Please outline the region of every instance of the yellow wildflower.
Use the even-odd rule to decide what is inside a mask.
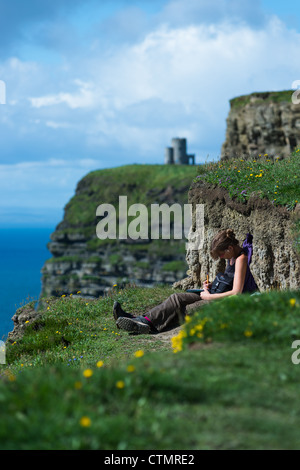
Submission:
[[[245,330],[244,335],[247,337],[251,337],[253,334],[254,333],[250,330]]]
[[[101,360],[99,360],[96,365],[98,368],[102,367],[104,364],[105,363]]]
[[[137,350],[134,354],[135,357],[138,358],[143,356],[144,355],[144,351],[142,350]]]
[[[126,386],[125,385],[124,381],[120,380],[116,382],[116,386],[118,389],[122,389]]]
[[[185,332],[181,330],[178,334],[178,335],[171,338],[172,348],[173,348],[173,352],[176,353],[182,350],[182,347],[183,343],[182,338],[187,336],[186,332]]]
[[[91,425],[91,419],[89,418],[90,417],[84,416],[80,419],[80,425],[83,427],[90,427]]]
[[[294,307],[296,303],[296,299],[295,298],[291,298],[289,301],[291,307]]]
[[[135,367],[132,365],[128,365],[127,367],[127,371],[130,372],[134,372],[135,371]]]
[[[8,372],[8,377],[9,381],[14,382],[16,380],[16,376],[14,374],[10,372],[9,374]]]
[[[85,369],[83,372],[84,377],[88,378],[92,376],[93,375],[93,371],[90,369]]]

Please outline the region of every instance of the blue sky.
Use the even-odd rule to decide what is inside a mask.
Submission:
[[[35,0],[0,0],[0,80],[6,84],[6,103],[0,105],[0,225],[55,226],[62,218],[64,206],[74,194],[77,182],[89,171],[133,163],[164,163],[164,147],[169,145],[172,137],[187,137],[188,152],[196,154],[196,163],[219,158],[225,132],[230,98],[253,92],[291,89],[293,81],[300,80],[299,62],[300,40],[300,7],[297,1],[245,0]]]

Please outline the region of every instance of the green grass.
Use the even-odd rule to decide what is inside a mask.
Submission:
[[[40,308],[41,316],[33,323],[28,325],[22,338],[14,344],[8,345],[6,353],[9,368],[13,372],[37,365],[46,366],[61,363],[69,366],[76,367],[80,364],[88,364],[93,363],[97,360],[103,360],[107,365],[121,357],[132,354],[139,344],[142,348],[153,347],[149,342],[149,336],[144,335],[130,342],[127,334],[116,328],[112,315],[113,301],[119,300],[125,310],[142,313],[163,300],[173,291],[170,287],[162,287],[158,286],[152,289],[145,289],[134,287],[129,287],[120,290],[117,286],[111,289],[109,295],[102,297],[98,300],[85,299],[78,296],[63,296],[59,298],[45,298]],[[165,348],[163,342],[161,347]]]
[[[207,343],[213,341],[223,341],[238,342],[247,338],[248,342],[257,341],[262,343],[282,346],[288,342],[300,338],[300,291],[282,291],[280,294],[274,290],[264,294],[256,295],[245,294],[239,297],[234,296],[208,304],[206,308],[195,313],[192,317],[188,316],[185,324],[178,337],[173,339],[175,347],[180,350],[184,347],[197,343]]]
[[[193,180],[195,182],[200,180],[212,184],[220,186],[227,189],[231,198],[241,202],[247,201],[251,195],[255,194],[261,198],[267,198],[276,206],[284,206],[289,210],[294,209],[295,205],[300,202],[300,175],[299,154],[300,150],[296,149],[289,158],[280,160],[276,156],[274,160],[266,155],[258,155],[257,158],[223,160],[219,162],[210,164],[199,168],[199,175]]]
[[[255,92],[251,94],[245,95],[240,96],[232,99],[230,101],[231,108],[243,107],[250,102],[252,97],[256,98],[255,105],[260,105],[265,103],[276,102],[274,103],[285,102],[291,102],[292,95],[294,92],[294,90],[283,90],[285,91],[273,92]]]
[[[120,300],[125,309],[136,312],[144,312],[167,297],[173,291],[163,286],[148,289],[129,287],[120,291],[117,285],[108,296],[92,301],[76,298],[45,299],[40,318],[28,327],[24,336],[15,344],[7,345],[7,366],[1,366],[0,395],[0,449],[153,449],[159,450],[174,449],[299,449],[300,436],[299,365],[291,363],[292,341],[300,337],[300,291],[284,292],[270,291],[258,296],[243,295],[231,297],[206,305],[189,318],[183,326],[182,350],[174,354],[171,344],[149,335],[134,336],[116,329],[111,314],[113,300]],[[205,327],[193,331],[202,322]],[[253,333],[245,335],[247,329]]]

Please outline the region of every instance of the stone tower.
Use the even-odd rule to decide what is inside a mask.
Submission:
[[[186,138],[177,138],[177,137],[172,139],[171,143],[172,147],[165,147],[165,164],[190,164],[190,159],[192,160],[192,164],[195,164],[195,155],[188,155],[186,152],[187,147],[187,143]]]

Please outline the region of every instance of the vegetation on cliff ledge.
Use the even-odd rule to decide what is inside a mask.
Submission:
[[[229,196],[241,202],[247,201],[251,195],[256,195],[261,198],[267,198],[275,205],[285,206],[289,210],[293,210],[300,201],[300,149],[296,149],[289,158],[283,159],[279,156],[272,158],[266,154],[257,156],[257,158],[234,158],[213,163],[207,165],[199,168],[199,173],[194,181],[199,180],[222,187],[228,190]]]
[[[239,96],[232,99],[230,101],[231,108],[243,107],[252,101],[257,105],[262,104],[267,102],[268,103],[272,102],[276,103],[283,102],[290,102],[293,94],[296,90],[282,90],[284,91],[268,92],[255,92],[251,94]]]

